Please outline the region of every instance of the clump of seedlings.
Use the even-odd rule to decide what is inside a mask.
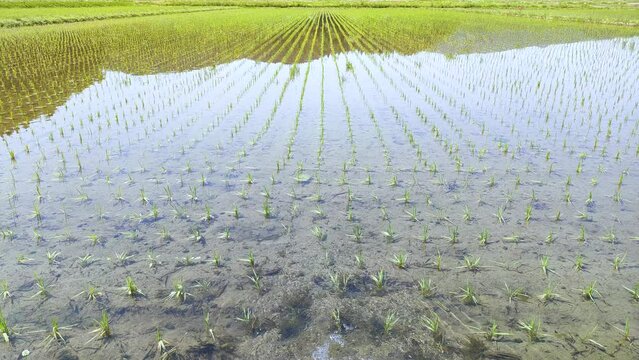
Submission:
[[[156,335],[155,339],[156,347],[157,354],[159,354],[160,359],[163,360],[169,359],[171,355],[177,351],[175,347],[170,347],[170,343],[165,339],[159,328],[156,331]]]
[[[624,254],[620,254],[615,256],[612,263],[614,271],[615,271],[619,272],[621,266],[625,260],[627,254],[625,252]]]
[[[467,305],[475,305],[479,304],[475,290],[473,286],[468,283],[467,283],[465,287],[460,288],[461,292],[457,297],[461,299],[462,303],[466,304]]]
[[[103,310],[100,320],[95,320],[96,324],[97,324],[97,328],[90,332],[90,334],[95,334],[95,336],[88,341],[87,340],[87,344],[94,340],[99,339],[97,338],[104,339],[109,339],[112,335],[109,316],[105,310]]]
[[[602,296],[596,288],[596,281],[591,281],[588,285],[581,289],[580,289],[582,296],[584,299],[592,301],[594,304],[595,300],[594,298],[596,294],[597,295]]]
[[[182,303],[186,301],[188,297],[192,297],[193,295],[185,290],[185,286],[184,285],[183,280],[179,279],[174,281],[173,286],[173,291],[171,291],[167,297],[167,299],[175,299],[180,303]]]
[[[432,285],[431,279],[420,279],[417,284],[418,284],[418,288],[421,295],[426,298],[432,297],[434,294],[436,289],[434,285]]]
[[[131,276],[127,276],[125,280],[125,286],[121,288],[125,293],[127,295],[134,298],[137,297],[141,296],[145,296],[143,292],[138,288],[135,282],[132,278]]]
[[[385,286],[386,278],[385,273],[383,269],[380,269],[377,274],[371,274],[370,276],[375,286],[376,290],[380,291],[383,290],[384,284]]]
[[[384,334],[390,334],[390,333],[395,327],[399,319],[395,313],[393,312],[389,312],[386,316],[385,318],[383,328],[384,326]]]
[[[43,278],[41,277],[36,273],[34,273],[34,284],[36,285],[37,291],[31,298],[33,298],[39,296],[44,299],[48,298],[50,295],[47,284],[45,282]]]
[[[253,312],[250,308],[244,308],[243,307],[241,316],[236,318],[237,321],[239,321],[244,324],[248,329],[252,331],[254,330],[257,323],[257,319]]]
[[[484,335],[487,341],[498,341],[502,338],[506,336],[511,336],[512,334],[504,332],[499,331],[497,323],[493,320],[486,331],[483,331],[479,333],[483,335]]]
[[[441,326],[441,319],[437,313],[431,311],[430,317],[424,317],[423,322],[425,326],[432,336],[437,343],[442,343],[444,335]]]
[[[204,316],[204,326],[206,334],[211,337],[214,342],[216,338],[214,334],[213,326],[211,325],[210,318],[210,312],[206,312]]]
[[[349,283],[352,277],[352,275],[347,273],[329,273],[329,279],[335,291],[342,292],[346,291],[348,289]]]
[[[398,268],[401,269],[405,269],[407,266],[407,254],[402,252],[403,253],[395,254],[391,260],[394,265]]]
[[[95,286],[91,285],[89,285],[86,290],[84,290],[73,297],[74,298],[78,297],[83,296],[85,297],[87,301],[95,301],[104,294],[98,290]]]
[[[538,296],[538,298],[542,303],[546,303],[557,299],[560,298],[560,295],[554,292],[554,288],[550,285],[549,285],[544,289],[543,293]]]
[[[4,280],[0,281],[0,296],[2,299],[2,301],[5,301],[9,299],[12,299],[12,295],[10,291],[8,281]]]
[[[58,323],[58,320],[54,318],[54,319],[51,320],[51,329],[44,341],[46,344],[46,346],[50,345],[53,341],[58,342],[66,343],[66,341],[62,335],[60,331],[61,330],[68,330],[72,328],[70,327],[60,327]]]
[[[8,343],[10,342],[10,339],[13,334],[13,331],[9,326],[6,319],[3,314],[1,308],[0,310],[0,334],[5,342]]]
[[[252,268],[253,275],[248,275],[248,277],[251,281],[253,284],[253,285],[258,292],[261,293],[263,288],[263,285],[261,277],[257,274],[254,268]]]
[[[524,301],[529,299],[530,297],[525,291],[523,287],[519,287],[513,288],[511,289],[505,282],[505,292],[509,300],[509,303],[512,303],[513,300],[522,300]]]
[[[535,319],[533,318],[527,321],[519,321],[519,327],[526,332],[528,338],[531,342],[535,342],[540,340],[544,335],[542,332],[542,323],[540,319]]]
[[[321,227],[317,226],[313,226],[311,229],[311,232],[314,237],[321,241],[324,240],[326,240],[327,235],[326,233]]]
[[[248,258],[240,259],[239,260],[239,261],[244,262],[253,269],[255,268],[256,264],[255,258],[252,250],[249,250],[247,257]]]
[[[623,286],[625,290],[627,290],[631,295],[633,300],[635,301],[639,301],[639,283],[637,283],[632,289],[627,287]]]

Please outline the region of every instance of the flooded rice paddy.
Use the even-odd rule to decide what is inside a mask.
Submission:
[[[306,10],[229,10],[225,16],[236,16],[236,27],[216,25],[222,14],[166,15],[153,22],[141,19],[10,30],[2,34],[0,193],[1,358],[16,359],[27,349],[31,358],[157,359],[161,358],[350,359],[443,359],[636,358],[639,333],[639,233],[637,229],[639,189],[639,37],[615,28],[510,19],[448,12],[423,12],[424,23],[410,25],[409,11],[392,11],[384,17],[371,10],[310,11]],[[115,33],[134,25],[144,30],[113,38]],[[186,23],[211,31],[201,37]]]

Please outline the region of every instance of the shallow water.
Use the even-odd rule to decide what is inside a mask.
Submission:
[[[176,358],[473,358],[472,354],[518,358],[632,358],[639,355],[636,346],[623,338],[626,320],[630,327],[629,341],[638,337],[639,312],[630,292],[638,281],[639,244],[635,227],[639,189],[633,170],[638,167],[639,38],[596,40],[453,56],[430,52],[377,54],[326,27],[313,37],[285,62],[263,62],[246,58],[188,71],[135,75],[105,69],[95,82],[70,96],[49,115],[40,116],[3,136],[6,149],[0,157],[0,216],[2,268],[11,296],[3,300],[2,311],[14,333],[3,351],[12,359],[27,348],[35,358],[160,358],[155,332],[159,329]],[[110,315],[113,337],[89,341],[103,309]],[[537,341],[530,341],[520,323],[538,318],[543,324]],[[45,341],[53,317],[59,320],[63,340]],[[143,294],[131,298],[123,289],[127,275],[134,279]],[[505,335],[488,342],[485,333],[493,320]],[[429,334],[423,319],[441,318],[441,332]],[[183,303],[171,295],[176,281],[182,281],[187,294]],[[418,280],[429,278],[434,288],[429,297],[419,293]],[[463,288],[473,287],[477,304],[463,301]],[[371,279],[382,268],[387,276],[380,290]],[[34,273],[43,279],[49,295],[39,295]],[[581,290],[596,281],[593,299],[585,299]],[[389,313],[398,319],[390,332],[383,329]],[[86,299],[89,284],[101,293],[93,302]],[[392,259],[406,253],[407,265],[401,270]],[[549,287],[556,298],[545,302],[538,298]],[[506,289],[522,288],[523,295],[509,298]],[[479,260],[475,269],[466,268],[464,259]],[[253,314],[249,321],[238,321],[246,308]],[[545,274],[539,262],[545,255],[549,262]],[[251,251],[255,257],[254,269],[245,260]],[[577,256],[583,256],[583,269],[575,269]],[[47,253],[60,252],[58,257],[48,262]],[[623,260],[615,271],[615,256]],[[480,244],[481,232],[490,235]]]

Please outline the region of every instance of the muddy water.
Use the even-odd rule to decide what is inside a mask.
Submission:
[[[98,81],[69,97],[62,106],[3,137],[0,215],[2,270],[10,292],[1,309],[13,331],[1,357],[14,359],[27,348],[33,358],[161,358],[155,333],[159,330],[174,358],[461,358],[473,356],[525,358],[635,358],[638,354],[634,345],[639,319],[631,291],[639,279],[636,222],[639,185],[635,178],[639,145],[637,131],[639,38],[588,41],[451,57],[429,52],[407,55],[339,50],[357,48],[348,37],[331,37],[331,30],[311,34],[295,65],[243,59],[191,71],[140,75],[105,70]],[[91,340],[102,309],[110,316],[111,338]],[[520,323],[541,320],[538,338],[532,342]],[[53,318],[58,319],[64,340],[46,339]],[[123,288],[129,275],[142,293],[129,297]],[[423,320],[440,318],[440,332],[430,333]],[[432,294],[421,294],[417,283],[422,279],[431,280]],[[184,283],[184,302],[171,295],[176,282]],[[486,334],[493,320],[503,335],[488,340]],[[378,289],[372,278],[384,269],[384,284]],[[596,287],[591,300],[582,293],[590,283]],[[42,278],[48,295],[41,294],[34,278]],[[402,269],[392,260],[405,254],[408,260]],[[546,302],[539,297],[548,287],[555,296]],[[95,300],[86,299],[89,285],[99,292]],[[476,304],[462,297],[471,286]],[[509,296],[506,289],[521,289],[522,296]],[[545,272],[539,263],[546,255],[549,262]],[[246,260],[251,252],[256,260],[252,268]],[[46,252],[60,254],[49,262]],[[631,330],[624,340],[626,320]],[[477,265],[470,270],[465,258]],[[580,256],[584,267],[574,266]]]

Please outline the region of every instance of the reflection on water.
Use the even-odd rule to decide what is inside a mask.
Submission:
[[[262,12],[248,9],[237,9],[203,14],[187,14],[135,19],[114,20],[32,28],[13,29],[0,31],[0,132],[5,134],[41,115],[49,116],[73,94],[100,80],[105,70],[139,74],[186,71],[246,58],[270,62],[304,62],[308,51],[312,60],[333,52],[357,50],[369,53],[396,52],[410,54],[428,49],[450,54],[484,52],[531,46],[637,34],[634,29],[573,24],[558,24],[485,15],[426,10],[343,10],[319,13],[306,9],[281,9]],[[317,46],[310,48],[312,36],[331,38],[335,48]]]
[[[333,26],[350,26],[321,16],[283,23],[279,31],[301,42],[279,55],[274,37],[264,43],[257,59],[244,58],[184,72],[143,71],[138,75],[96,67],[79,77],[87,83],[52,101],[50,111],[3,137],[6,150],[1,157],[0,247],[7,292],[1,310],[13,330],[10,353],[28,349],[38,357],[81,358],[118,354],[132,358],[159,357],[157,330],[168,343],[167,350],[189,359],[214,355],[244,358],[394,358],[399,351],[415,358],[451,358],[479,352],[491,357],[564,358],[577,351],[632,359],[638,353],[623,339],[626,320],[633,340],[639,322],[632,293],[637,279],[636,200],[639,190],[633,171],[637,166],[638,38],[588,41],[451,57],[431,52],[381,54],[371,50],[384,45],[340,34]],[[103,309],[110,316],[113,338],[88,342]],[[44,341],[52,318],[58,319],[65,340]],[[533,319],[543,322],[536,338],[521,328]],[[127,276],[134,280],[141,293],[130,297],[124,288]],[[494,320],[503,336],[487,333]],[[440,318],[440,329],[429,332],[427,325]]]

